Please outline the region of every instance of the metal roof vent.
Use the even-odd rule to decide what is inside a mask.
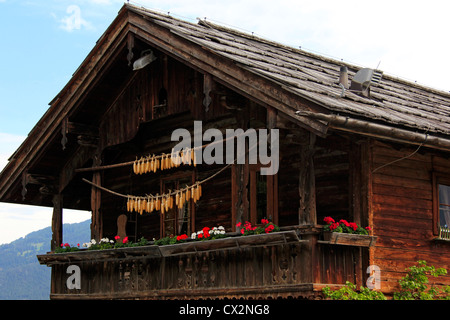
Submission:
[[[366,97],[370,97],[370,86],[376,86],[381,80],[383,72],[379,70],[375,70],[368,68],[363,68],[356,73],[351,82],[350,90],[354,92],[358,93]]]

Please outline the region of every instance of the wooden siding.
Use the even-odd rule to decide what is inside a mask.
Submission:
[[[370,263],[381,267],[382,291],[389,293],[398,289],[398,280],[405,275],[405,268],[412,266],[419,260],[425,260],[430,265],[450,269],[450,243],[444,243],[433,240],[436,236],[433,232],[433,195],[432,172],[439,172],[450,176],[450,161],[447,159],[423,149],[406,159],[384,166],[389,163],[410,155],[416,150],[412,148],[403,148],[397,145],[386,144],[379,142],[374,142],[372,146],[372,205],[371,216],[374,235],[379,236],[376,245],[371,251]],[[439,283],[450,284],[450,275],[440,278]]]

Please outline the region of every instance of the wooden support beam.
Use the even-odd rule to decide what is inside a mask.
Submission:
[[[300,156],[299,189],[299,195],[300,199],[299,204],[299,210],[298,212],[300,225],[315,225],[317,222],[316,210],[315,177],[313,156],[315,151],[315,147],[316,135],[310,132],[306,132],[304,143],[301,147]]]
[[[63,241],[63,226],[62,222],[63,208],[63,195],[59,194],[54,195],[52,200],[53,202],[52,228],[51,251],[53,251],[58,248],[59,248]]]
[[[91,238],[99,241],[102,237],[102,228],[101,205],[101,190],[94,186],[92,186],[91,193],[91,209],[92,213],[91,228]],[[93,178],[92,182],[97,185],[102,185],[102,172],[97,171],[93,173]],[[98,154],[94,159],[94,166],[97,166],[101,165],[101,159]]]

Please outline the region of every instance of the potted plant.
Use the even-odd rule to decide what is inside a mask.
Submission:
[[[331,244],[336,244],[358,246],[364,246],[368,247],[374,245],[377,237],[369,235],[370,227],[363,228],[357,224],[353,222],[349,222],[343,219],[336,222],[332,217],[325,217],[323,221],[327,224],[324,227],[323,231],[324,240]]]

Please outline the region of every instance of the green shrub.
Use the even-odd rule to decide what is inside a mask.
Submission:
[[[436,268],[433,266],[428,266],[426,262],[427,261],[419,260],[417,265],[407,268],[408,274],[399,280],[400,292],[395,292],[393,296],[393,300],[450,300],[450,286],[444,286],[441,290],[435,286],[428,287],[429,280],[429,276],[438,277],[447,274],[447,270],[444,268]],[[331,290],[328,286],[323,288],[322,292],[327,299],[336,300],[386,300],[386,298],[382,292],[374,291],[366,287],[360,287],[359,291],[356,290],[356,285],[347,281],[345,286],[337,290]]]
[[[429,276],[438,277],[447,274],[447,270],[443,268],[436,269],[434,266],[428,266],[426,262],[427,261],[419,260],[417,266],[411,266],[405,270],[409,270],[408,274],[399,281],[401,291],[394,293],[394,300],[428,300],[443,299],[450,300],[450,286],[446,286],[441,290],[434,286],[428,288]]]
[[[321,290],[327,299],[336,300],[386,300],[386,298],[382,292],[374,291],[366,287],[361,287],[359,292],[356,291],[356,285],[348,281],[347,281],[345,286],[337,290],[333,291],[327,286]]]

